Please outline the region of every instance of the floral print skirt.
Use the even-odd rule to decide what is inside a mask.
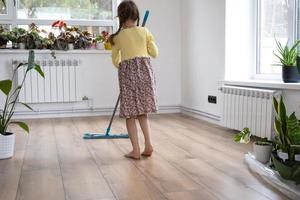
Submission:
[[[120,64],[118,73],[119,77],[120,95],[120,117],[125,118],[135,118],[140,115],[157,112],[156,82],[153,70],[151,65],[150,58],[144,57],[135,58],[123,61]]]

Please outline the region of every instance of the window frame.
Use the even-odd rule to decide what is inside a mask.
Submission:
[[[255,14],[254,16],[256,17],[255,22],[255,34],[256,32],[255,39],[255,52],[255,63],[256,65],[253,74],[253,79],[259,79],[264,80],[262,79],[271,80],[281,80],[281,73],[262,73],[260,72],[261,64],[260,65],[261,57],[261,26],[261,9],[260,5],[262,0],[256,0],[255,3]],[[297,10],[299,2],[296,0],[287,0],[289,5],[288,12],[288,32],[289,44],[292,44],[297,38],[297,21],[298,15]]]
[[[0,15],[0,24],[10,24],[12,28],[17,26],[20,25],[31,25],[29,24],[34,23],[37,25],[50,25],[56,20],[35,19],[18,19],[17,16],[18,1],[16,0],[10,1],[12,0],[7,0],[7,14],[5,15]],[[120,1],[121,0],[112,0],[112,19],[106,20],[63,20],[70,26],[96,26],[103,27],[110,26],[114,32],[116,31],[117,23],[115,16],[117,16],[117,7]]]

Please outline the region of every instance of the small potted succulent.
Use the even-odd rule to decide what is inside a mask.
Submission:
[[[256,160],[262,163],[268,163],[270,160],[273,147],[272,142],[273,141],[270,141],[266,138],[260,138],[256,137],[257,139],[258,140],[253,143],[253,152]],[[249,129],[250,128],[244,128],[243,131],[242,131],[234,137],[234,141],[238,143],[242,143],[247,144],[250,142],[251,132]]]
[[[300,82],[300,68],[298,71],[297,64],[297,48],[300,43],[300,40],[298,40],[290,47],[289,47],[287,42],[284,46],[276,39],[275,40],[277,48],[277,52],[273,52],[274,54],[279,60],[281,64],[282,68],[282,78],[285,83]]]
[[[13,74],[11,79],[0,80],[0,91],[5,95],[6,99],[3,108],[0,109],[0,159],[5,159],[13,157],[14,151],[15,137],[14,133],[12,133],[7,129],[12,125],[17,125],[23,129],[27,132],[29,132],[29,126],[25,123],[20,121],[16,121],[12,120],[14,114],[15,106],[19,104],[24,106],[31,110],[33,109],[28,105],[24,103],[18,101],[18,98],[23,86],[27,76],[30,72],[30,71],[34,70],[38,72],[38,74],[44,77],[44,73],[42,71],[40,66],[35,63],[34,58],[34,51],[30,50],[28,59],[28,63],[19,63],[14,69]],[[17,77],[17,70],[22,67],[26,67],[24,76],[17,78],[22,78],[21,84],[14,86],[15,80]]]
[[[0,26],[0,49],[6,48],[7,44],[7,43],[9,40],[9,35],[10,35],[8,30],[2,26]]]

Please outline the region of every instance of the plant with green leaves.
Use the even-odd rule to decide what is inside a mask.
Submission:
[[[277,45],[277,49],[278,53],[274,52],[272,53],[278,58],[281,63],[283,67],[289,67],[296,66],[297,54],[297,48],[300,43],[300,40],[295,41],[295,42],[290,49],[289,45],[288,47],[288,42],[283,46],[275,37],[276,47]]]
[[[0,46],[6,45],[9,40],[10,35],[8,29],[0,25]]]
[[[250,129],[246,127],[247,128],[244,128],[241,132],[234,136],[234,138],[233,138],[236,143],[240,143],[247,144],[251,141],[251,137],[252,135]],[[255,144],[260,145],[268,145],[272,144],[272,141],[270,141],[266,138],[254,137],[253,139],[255,140]]]
[[[293,113],[289,116],[287,116],[286,109],[283,99],[281,95],[279,103],[276,98],[273,98],[273,104],[276,114],[274,125],[276,136],[275,141],[277,145],[278,149],[280,149],[288,154],[288,159],[291,163],[295,161],[295,155],[296,151],[300,148],[300,125],[298,120],[295,114],[295,112]]]
[[[13,31],[10,31],[10,41],[12,41],[14,43],[25,43],[26,41],[26,36],[27,32],[26,30],[22,28],[15,27],[11,30]]]
[[[34,58],[34,52],[32,49],[29,53],[28,62],[26,63],[19,63],[13,72],[12,79],[2,80],[0,82],[0,89],[4,94],[6,96],[5,103],[3,109],[0,109],[0,134],[3,135],[8,135],[7,131],[8,127],[12,124],[15,124],[19,126],[27,132],[29,133],[29,128],[27,124],[23,122],[19,121],[13,121],[12,118],[13,117],[16,105],[19,104],[24,106],[31,110],[33,110],[30,106],[25,103],[19,102],[18,100],[20,92],[25,82],[26,78],[28,74],[31,70],[35,70],[40,76],[44,77],[44,74],[40,66],[35,63]],[[22,78],[22,82],[14,87],[13,84],[15,81],[18,69],[22,67],[26,67],[25,73],[23,77]]]
[[[299,153],[300,147],[300,124],[294,112],[289,116],[287,116],[286,109],[282,95],[279,102],[278,102],[276,98],[273,98],[273,103],[276,114],[274,125],[276,135],[275,140],[277,153],[272,155],[272,161],[276,169],[280,174],[283,178],[296,181],[296,185],[300,183],[300,162],[295,160],[295,155]],[[287,153],[289,159],[284,160],[278,156],[278,150]]]

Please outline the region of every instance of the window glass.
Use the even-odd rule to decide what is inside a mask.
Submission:
[[[112,0],[18,0],[17,16],[21,19],[49,19],[58,20],[56,19],[69,20],[73,19],[76,20],[107,20],[112,19]]]
[[[260,51],[259,60],[259,66],[258,73],[264,74],[268,74],[281,73],[281,67],[275,65],[279,63],[277,58],[273,54],[273,52],[276,48],[275,37],[279,41],[284,44],[287,42],[288,38],[288,9],[287,0],[260,0],[260,36],[259,47]]]
[[[0,15],[3,14],[7,14],[7,11],[6,0],[0,0]]]

